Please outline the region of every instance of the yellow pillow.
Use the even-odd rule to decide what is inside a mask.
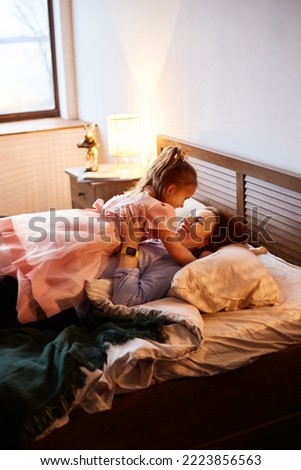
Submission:
[[[203,312],[210,313],[223,310],[230,311],[249,308],[278,305],[281,301],[278,286],[263,264],[259,260],[256,255],[241,245],[229,245],[206,257],[197,260],[183,267],[174,275],[168,295],[185,300]]]

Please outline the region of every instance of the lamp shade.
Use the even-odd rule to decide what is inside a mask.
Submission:
[[[132,157],[140,155],[140,118],[138,115],[130,114],[115,114],[107,117],[107,127],[108,139],[109,155],[120,158]]]

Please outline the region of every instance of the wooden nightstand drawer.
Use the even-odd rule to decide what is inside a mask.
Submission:
[[[84,208],[91,207],[97,198],[95,195],[95,191],[93,185],[88,183],[78,183],[76,179],[70,177],[71,196],[72,202],[72,206],[76,208]]]
[[[138,179],[120,180],[113,180],[86,182],[79,182],[78,179],[83,170],[78,168],[71,169],[66,170],[70,178],[70,184],[72,204],[72,208],[91,208],[96,199],[99,198],[103,199],[105,202],[114,196],[123,193],[135,185]]]

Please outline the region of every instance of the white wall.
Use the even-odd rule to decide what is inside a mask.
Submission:
[[[112,113],[137,112],[142,115],[144,124],[145,154],[151,149],[156,133],[162,133],[222,152],[301,172],[301,0],[72,0],[79,118],[98,123],[105,143],[106,137],[106,116]]]

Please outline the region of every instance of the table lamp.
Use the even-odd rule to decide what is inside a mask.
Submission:
[[[107,116],[107,125],[108,141],[109,155],[115,157],[117,160],[117,166],[119,167],[121,161],[128,164],[128,158],[139,156],[141,151],[140,144],[140,116],[133,114],[116,114]]]

